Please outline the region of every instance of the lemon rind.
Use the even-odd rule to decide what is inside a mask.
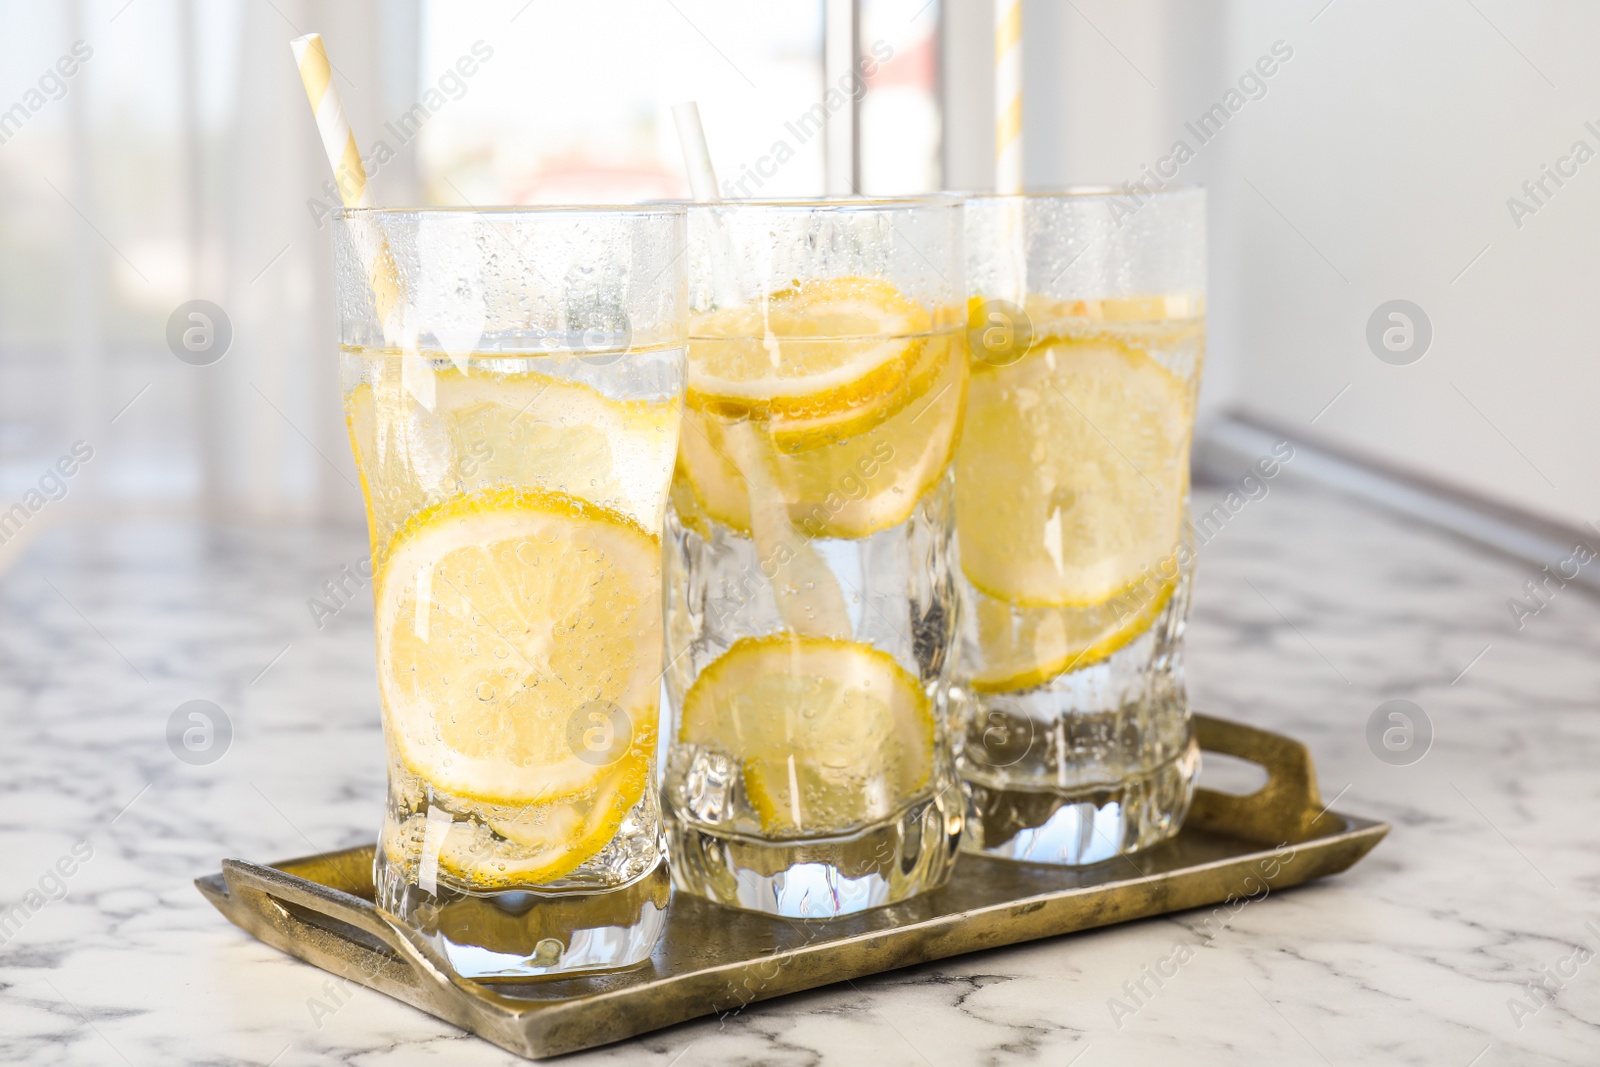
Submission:
[[[1068,671],[1085,669],[1103,662],[1144,634],[1159,618],[1174,594],[1177,584],[1176,580],[1163,584],[1156,597],[1136,614],[1128,625],[1081,649],[1019,672],[998,677],[978,673],[969,678],[966,684],[975,692],[986,695],[1017,692],[1036,688],[1049,682]]]

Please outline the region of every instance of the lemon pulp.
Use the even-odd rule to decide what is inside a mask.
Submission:
[[[1012,366],[976,368],[970,389],[966,428],[957,459],[957,522],[963,569],[972,585],[989,597],[1022,607],[1095,606],[1141,582],[1145,570],[1177,547],[1187,490],[1190,408],[1186,385],[1147,354],[1107,337],[1046,341]]]
[[[935,317],[883,281],[865,278],[841,278],[798,285],[757,304],[709,313],[692,326],[689,387],[680,447],[678,496],[692,496],[693,507],[678,510],[701,514],[749,537],[760,523],[751,512],[775,504],[781,520],[810,537],[859,539],[904,522],[949,466],[958,434],[968,372],[962,336],[951,330],[935,331]]]
[[[742,768],[744,789],[765,833],[780,836],[839,834],[890,816],[927,787],[932,773],[935,727],[931,705],[919,682],[886,653],[858,642],[783,633],[739,640],[703,671],[685,696],[678,741],[730,755]]]
[[[408,389],[401,368],[404,357],[394,352],[378,365],[378,374],[349,391],[345,401],[347,422],[371,518],[375,565],[409,516],[453,496],[499,485],[543,486],[620,512],[648,529],[658,529],[665,504],[661,481],[677,447],[678,401],[614,399],[583,383],[541,372],[499,373],[474,364],[467,374],[449,364],[428,366],[431,408],[417,400]]]
[[[1198,300],[1181,296],[1059,302],[1031,296],[1026,303],[1035,338],[1020,359],[1001,367],[974,360],[965,427],[956,459],[957,532],[977,648],[964,670],[966,684],[981,694],[1026,689],[1103,660],[1147,631],[1172,597],[1186,501],[1193,392],[1198,366],[1166,366],[1152,352],[1192,351],[1203,327]]]
[[[413,774],[516,846],[487,854],[469,826],[450,833],[439,855],[442,866],[475,885],[548,880],[569,872],[603,849],[646,788],[655,741],[661,632],[659,541],[627,516],[557,491],[501,488],[460,496],[415,514],[397,533],[379,574],[377,591],[378,671],[394,756]],[[591,733],[599,725],[608,735],[597,741]]]

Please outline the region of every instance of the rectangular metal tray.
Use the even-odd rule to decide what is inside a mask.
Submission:
[[[229,920],[269,945],[352,981],[380,991],[526,1057],[541,1058],[598,1046],[715,1012],[840,981],[966,953],[1259,895],[1341,872],[1362,858],[1388,832],[1388,824],[1328,811],[1321,804],[1309,751],[1288,737],[1199,714],[1193,719],[1201,748],[1258,763],[1269,773],[1265,785],[1246,797],[1199,789],[1181,834],[1163,845],[1086,868],[1050,868],[963,855],[948,886],[909,902],[842,919],[811,921],[777,919],[718,907],[686,894],[673,895],[664,936],[648,964],[618,974],[527,982],[472,981],[453,975],[426,942],[385,921],[373,906],[372,845],[265,865],[228,858],[219,874],[196,879],[198,888]]]

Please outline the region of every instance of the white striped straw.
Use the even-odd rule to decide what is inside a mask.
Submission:
[[[673,105],[672,111],[694,198],[698,202],[714,202],[720,199],[708,145],[696,101],[686,101]]]
[[[672,111],[694,198],[697,202],[714,203],[721,201],[709,152],[709,146],[695,101],[685,101],[674,105]],[[730,236],[717,218],[718,247],[713,250],[712,263],[714,299],[719,307],[730,307],[742,302],[742,288],[732,271],[737,258]]]
[[[794,592],[777,594],[777,609],[785,624],[796,633],[836,637],[852,633],[848,609],[835,575],[809,538],[795,539],[796,532],[783,502],[767,445],[759,440],[753,424],[745,420],[730,431],[729,441],[734,453],[730,459],[746,478],[752,536],[761,559],[777,559],[781,550],[786,554],[780,566],[781,584]],[[708,203],[720,202],[707,141],[695,101],[687,101],[673,106],[673,113],[695,200]],[[713,218],[717,243],[710,254],[714,299],[718,307],[732,307],[744,302],[744,293],[734,270],[739,258],[734,243],[720,217]],[[767,314],[766,292],[761,293],[763,318]],[[777,344],[769,331],[768,344]]]
[[[1023,189],[1022,162],[1022,17],[1021,0],[995,0],[995,32],[996,192],[1002,194],[1020,194]]]
[[[373,206],[374,202],[357,143],[332,76],[332,70],[321,35],[313,32],[290,42],[334,179],[345,208],[364,208]],[[398,269],[386,241],[375,228],[363,235],[367,248],[364,253],[377,316],[388,339],[398,331],[398,325],[390,322],[391,314],[401,306]]]

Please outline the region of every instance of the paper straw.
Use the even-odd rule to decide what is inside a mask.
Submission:
[[[1021,0],[995,0],[995,189],[998,194],[1012,196],[1022,194],[1022,19]],[[995,288],[988,296],[1022,306],[1026,298],[1026,248],[1024,226],[1025,205],[1019,201],[1000,204],[999,246],[995,250]]]
[[[1022,18],[1021,0],[995,0],[995,31],[996,193],[1017,194],[1023,191],[1022,160]]]
[[[328,160],[345,206],[353,208],[373,206],[366,175],[356,140],[345,113],[339,93],[332,79],[332,69],[320,34],[311,33],[290,42]]]
[[[697,202],[714,202],[721,199],[719,193],[707,142],[696,102],[686,101],[673,105],[672,111],[694,198]]]
[[[332,77],[332,69],[320,34],[311,33],[290,42],[334,179],[345,208],[373,207],[373,199],[356,140]],[[376,310],[387,340],[399,330],[388,320],[400,305],[398,270],[386,241],[375,230],[366,235],[369,247],[365,255]]]
[[[849,637],[852,631],[846,600],[823,555],[805,539],[796,540],[787,507],[779,491],[768,444],[759,440],[752,424],[746,420],[730,428],[729,441],[736,456],[727,458],[744,474],[747,486],[752,536],[761,559],[776,559],[787,546],[779,565],[782,582],[774,581],[777,611],[787,627],[796,633],[834,637]],[[720,202],[707,141],[695,101],[674,104],[673,113],[695,200],[706,203]],[[743,302],[743,291],[733,270],[738,258],[731,239],[719,217],[714,223],[718,244],[711,257],[714,297],[718,307],[731,307]],[[786,595],[779,586],[794,590]],[[768,344],[777,343],[769,333]]]
[[[708,143],[695,101],[684,101],[672,106],[673,116],[695,200],[704,203],[716,203],[721,201],[710,156]],[[733,272],[737,257],[731,238],[718,218],[715,223],[719,246],[712,256],[713,287],[716,304],[720,307],[734,306],[742,302],[742,288]]]

